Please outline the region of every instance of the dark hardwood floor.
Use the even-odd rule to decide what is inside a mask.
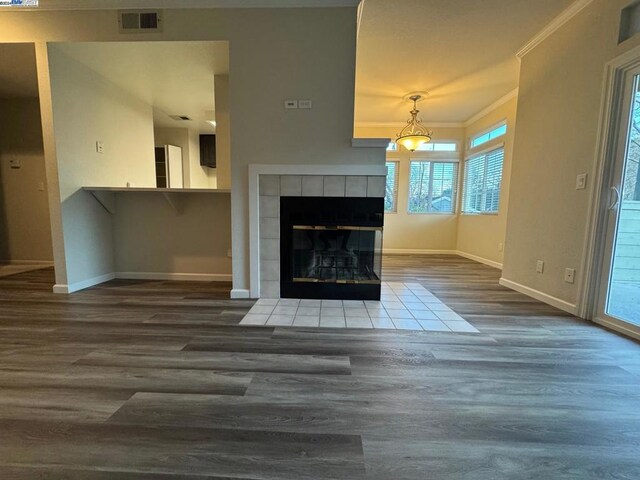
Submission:
[[[462,258],[447,256],[385,258],[385,280],[420,282],[480,330],[481,334],[244,327],[236,326],[253,302],[227,300],[229,284],[115,281],[69,296],[51,294],[53,270],[42,270],[0,278],[0,479],[194,480],[211,479],[485,480],[640,479],[640,345],[498,285],[499,271]]]

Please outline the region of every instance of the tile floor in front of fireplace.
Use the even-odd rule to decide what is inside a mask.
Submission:
[[[259,299],[239,325],[249,325],[341,328],[386,329],[449,332],[480,333],[475,328],[420,284],[414,283],[383,282],[381,301],[319,300],[295,299]]]

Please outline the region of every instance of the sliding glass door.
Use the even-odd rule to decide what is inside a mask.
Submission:
[[[605,195],[607,203],[606,236],[597,316],[601,319],[634,330],[640,327],[640,95],[640,71],[634,71],[627,75],[621,112],[620,133],[616,154],[612,160],[608,195]]]

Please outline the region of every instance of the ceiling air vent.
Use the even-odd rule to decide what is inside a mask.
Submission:
[[[192,120],[189,116],[183,115],[169,115],[170,118],[177,121],[190,121]]]
[[[160,11],[142,10],[126,10],[124,11],[119,11],[119,27],[121,33],[150,32],[159,32],[162,28],[162,21]]]

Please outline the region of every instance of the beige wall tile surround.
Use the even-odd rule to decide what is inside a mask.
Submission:
[[[367,189],[368,181],[366,176],[351,176],[346,178],[346,197],[367,197]]]
[[[261,175],[259,179],[259,183],[260,195],[269,196],[280,196],[280,177],[276,175]]]
[[[302,196],[323,196],[323,188],[324,178],[321,176],[302,176]]]
[[[266,217],[264,218],[260,218],[260,238],[273,239],[280,239],[280,227],[278,218],[272,218]]]
[[[367,195],[369,197],[384,197],[385,195],[386,181],[386,177],[376,177],[370,176],[369,178],[368,176]]]
[[[346,176],[324,176],[324,197],[344,197],[346,190],[345,186],[346,184]]]
[[[350,176],[294,175],[260,175],[258,181],[259,195],[260,289],[260,298],[280,298],[280,196],[359,197],[384,198],[385,192],[385,176]]]
[[[287,176],[280,176],[280,196],[302,196],[302,189],[301,185],[302,177],[300,176],[291,175]]]

